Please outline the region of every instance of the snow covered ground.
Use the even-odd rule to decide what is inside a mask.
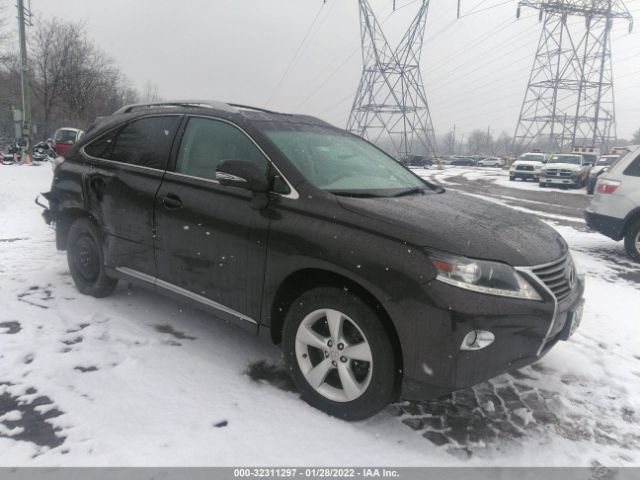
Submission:
[[[51,177],[50,167],[0,166],[0,466],[85,465],[401,465],[405,466],[540,465],[579,465],[640,466],[640,300],[638,268],[627,260],[620,245],[592,232],[565,225],[555,225],[570,244],[587,277],[586,304],[582,327],[570,341],[561,343],[536,364],[454,395],[452,399],[420,403],[402,402],[366,421],[350,424],[329,417],[306,405],[291,388],[282,368],[278,349],[203,313],[139,288],[121,284],[112,297],[100,300],[78,294],[67,271],[65,254],[55,250],[53,230],[45,225],[33,200],[37,193],[48,190]],[[487,172],[499,181],[502,172]]]

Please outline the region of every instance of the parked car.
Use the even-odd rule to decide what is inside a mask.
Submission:
[[[624,239],[625,248],[629,256],[636,262],[640,262],[640,147],[635,146],[630,148],[630,152],[616,162],[598,178],[595,194],[585,212],[585,216],[588,226],[617,241]]]
[[[590,170],[587,183],[587,194],[593,194],[594,192],[596,183],[599,176],[610,168],[620,157],[620,155],[604,155],[599,158],[595,165]]]
[[[458,166],[477,166],[477,164],[475,160],[471,158],[454,158],[450,163],[451,165]]]
[[[80,292],[100,298],[112,293],[119,279],[136,283],[198,306],[282,346],[287,367],[305,401],[330,414],[349,420],[366,419],[397,398],[417,399],[434,398],[539,360],[560,340],[566,340],[580,323],[584,282],[576,270],[567,244],[557,232],[531,215],[446,190],[420,178],[371,143],[313,117],[281,114],[222,103],[200,101],[137,105],[122,108],[73,146],[55,170],[44,219],[55,226],[57,248],[66,251],[70,273]]]
[[[538,182],[540,171],[545,161],[545,154],[543,153],[531,152],[533,153],[524,153],[515,161],[511,165],[509,175],[510,182],[520,179],[525,181],[530,179]]]
[[[82,130],[75,128],[66,127],[58,129],[54,134],[53,141],[53,147],[58,155],[64,155],[69,148],[79,140],[81,139],[84,134]]]
[[[504,162],[501,158],[497,157],[489,157],[484,159],[483,159],[478,162],[478,166],[485,167],[496,167],[500,168],[504,166]]]
[[[540,170],[539,179],[539,187],[556,186],[563,186],[580,188],[586,185],[590,168],[585,162],[582,154],[555,154],[549,159],[544,167]]]

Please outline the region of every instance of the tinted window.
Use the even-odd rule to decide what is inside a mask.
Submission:
[[[190,118],[181,143],[175,171],[188,175],[202,178],[215,179],[215,172],[218,165],[224,160],[243,160],[253,162],[266,170],[268,162],[262,153],[248,137],[239,129],[225,122],[210,119],[198,118]]]
[[[634,161],[630,163],[624,171],[623,174],[626,175],[631,176],[640,177],[640,156],[637,156]]]
[[[137,120],[125,126],[115,140],[115,144],[111,156],[111,160],[129,164],[159,169],[165,169],[166,167],[172,143],[181,117],[177,116],[168,116],[166,117],[150,117]]]
[[[85,152],[90,156],[103,159],[111,159],[111,151],[114,144],[114,140],[120,130],[121,129],[116,129],[112,131],[91,142],[90,144],[84,147]]]

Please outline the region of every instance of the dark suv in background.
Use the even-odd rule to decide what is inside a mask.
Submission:
[[[55,224],[57,248],[66,249],[71,274],[80,292],[98,297],[110,295],[119,279],[135,282],[199,306],[282,345],[288,367],[305,401],[329,413],[352,421],[370,416],[398,397],[420,399],[437,397],[538,360],[559,340],[568,338],[581,319],[583,279],[577,275],[567,244],[554,230],[529,215],[445,190],[422,179],[370,143],[313,117],[282,114],[224,103],[191,101],[127,106],[101,122],[65,154],[65,160],[56,167],[44,219]]]

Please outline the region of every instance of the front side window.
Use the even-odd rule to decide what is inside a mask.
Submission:
[[[335,194],[373,196],[392,196],[408,191],[427,188],[428,184],[423,181],[401,165],[391,157],[359,137],[334,129],[317,125],[282,123],[274,124],[266,123],[260,127],[263,132],[283,154],[301,173],[309,182],[318,188]]]
[[[111,154],[111,160],[128,164],[163,170],[166,168],[173,140],[181,118],[180,116],[165,116],[163,117],[149,117],[136,120],[126,125],[115,138]]]
[[[253,162],[266,171],[268,164],[267,159],[251,140],[238,128],[228,123],[218,120],[194,117],[189,120],[180,147],[176,164],[176,172],[195,177],[210,179],[215,179],[216,168],[223,160],[241,160]]]

